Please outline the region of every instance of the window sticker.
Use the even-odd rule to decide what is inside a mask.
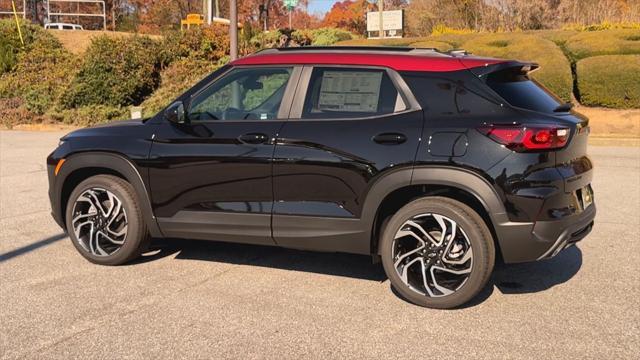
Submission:
[[[379,98],[382,78],[382,72],[333,71],[325,71],[323,74],[318,104],[318,109],[324,111],[365,112],[376,112],[378,107]]]

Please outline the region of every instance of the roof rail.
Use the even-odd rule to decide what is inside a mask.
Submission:
[[[264,49],[257,52],[262,53],[284,52],[293,51],[324,51],[328,50],[335,51],[374,51],[408,53],[411,52],[440,52],[435,48],[417,48],[411,47],[389,46],[303,46],[301,47],[292,47],[274,48]]]
[[[446,53],[452,56],[466,56],[471,55],[471,53],[463,49],[454,49],[447,52]]]

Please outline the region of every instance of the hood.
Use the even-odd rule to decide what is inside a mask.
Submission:
[[[111,135],[123,135],[125,136],[132,133],[137,133],[136,129],[144,125],[148,118],[143,119],[125,120],[117,120],[102,124],[76,130],[62,137],[61,140],[68,140],[77,137]]]

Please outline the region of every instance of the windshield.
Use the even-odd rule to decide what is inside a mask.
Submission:
[[[529,78],[526,73],[522,73],[519,69],[510,68],[492,73],[487,77],[487,84],[499,95],[511,105],[517,107],[540,112],[553,113],[563,102],[548,90],[536,81]]]

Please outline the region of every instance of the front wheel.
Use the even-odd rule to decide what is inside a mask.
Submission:
[[[393,286],[403,297],[417,305],[434,308],[454,308],[467,302],[479,293],[486,283],[493,269],[495,258],[495,251],[491,233],[482,219],[474,210],[459,201],[442,197],[426,197],[411,202],[399,210],[390,220],[384,229],[380,245],[380,253],[385,271]]]
[[[66,224],[69,235],[76,249],[91,262],[104,265],[120,265],[137,257],[145,250],[150,238],[142,216],[135,191],[129,183],[119,177],[108,175],[97,175],[82,181],[72,192],[67,203],[66,214]]]

